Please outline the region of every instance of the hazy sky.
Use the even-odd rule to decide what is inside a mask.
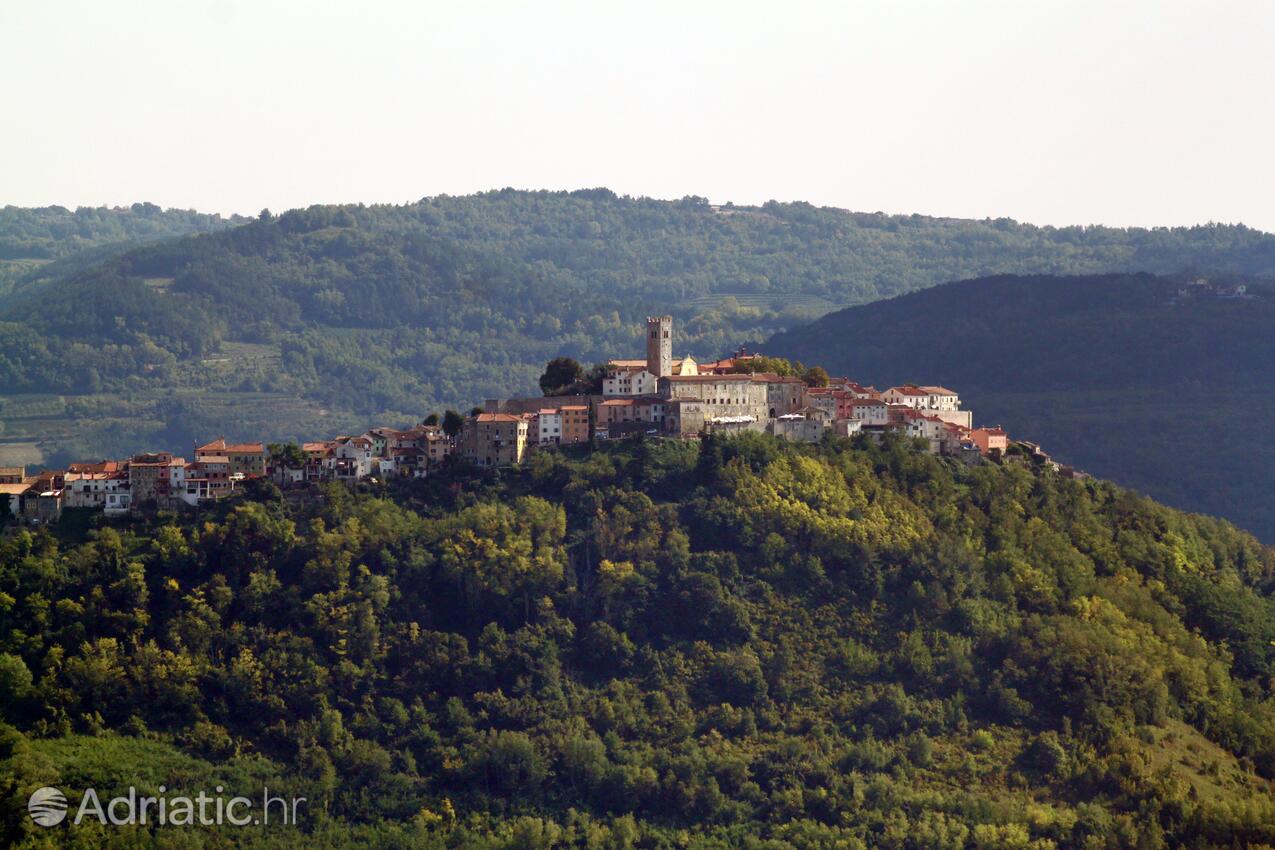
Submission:
[[[1275,1],[1103,2],[722,2],[424,2],[220,0],[0,0],[0,205],[115,205],[138,200],[226,213],[332,202],[396,202],[503,187],[568,189],[604,185],[623,193],[673,198],[691,194],[740,203],[799,199],[858,210],[978,217],[1008,216],[1037,223],[1180,224],[1222,220],[1275,229]]]

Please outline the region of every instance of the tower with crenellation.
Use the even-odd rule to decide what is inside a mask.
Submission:
[[[647,336],[646,340],[647,364],[647,371],[657,378],[672,375],[672,316],[667,316],[647,317]]]

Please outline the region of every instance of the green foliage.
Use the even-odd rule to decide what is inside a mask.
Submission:
[[[306,463],[307,457],[302,447],[294,442],[287,443],[272,443],[267,445],[267,455],[270,463],[279,465],[288,469],[303,469]]]
[[[1003,424],[1013,435],[1041,443],[1059,460],[1132,487],[1175,506],[1230,518],[1266,540],[1275,540],[1275,501],[1269,497],[1269,482],[1275,478],[1275,446],[1255,424],[1275,418],[1275,399],[1268,390],[1275,357],[1275,289],[1251,284],[1249,299],[1178,298],[1178,282],[1144,275],[1111,275],[1092,277],[998,277],[951,284],[830,315],[809,326],[773,337],[765,346],[772,353],[820,362],[829,369],[881,387],[912,382],[942,384],[956,389],[981,424]]]
[[[1268,782],[1275,777],[1275,704],[1272,700],[1275,554],[1228,524],[1178,513],[1099,481],[1074,482],[1040,469],[965,466],[918,453],[900,441],[792,445],[759,435],[609,446],[587,455],[546,454],[526,468],[486,480],[403,482],[377,496],[340,487],[232,502],[196,522],[162,521],[97,530],[79,545],[23,530],[0,538],[0,720],[0,824],[17,846],[42,846],[24,812],[25,794],[42,784],[149,787],[177,774],[193,785],[289,789],[309,798],[309,817],[295,833],[189,832],[190,846],[635,847],[1204,847],[1275,842]],[[162,829],[127,846],[166,846]]]
[[[548,362],[544,373],[539,380],[539,385],[542,392],[548,396],[560,394],[584,378],[584,368],[575,360],[569,357],[558,357]]]
[[[621,197],[602,189],[567,193],[503,191],[472,196],[430,198],[405,206],[327,206],[263,216],[236,228],[161,242],[43,273],[0,301],[0,385],[9,394],[49,393],[73,397],[82,410],[70,435],[66,423],[22,422],[22,432],[52,448],[98,456],[104,450],[179,449],[215,433],[272,441],[302,440],[376,419],[390,424],[417,420],[423,411],[450,406],[463,410],[488,398],[533,393],[544,362],[563,355],[584,364],[643,355],[642,322],[650,312],[671,313],[676,321],[675,355],[713,358],[837,308],[889,297],[961,277],[1004,272],[1098,272],[1131,267],[1174,272],[1189,264],[1269,274],[1273,237],[1241,227],[1215,226],[1152,231],[1099,228],[1037,228],[1005,220],[977,221],[851,213],[798,203],[716,209],[696,198],[673,202]]]
[[[14,289],[27,288],[118,254],[140,244],[192,233],[212,232],[242,222],[238,215],[231,218],[173,209],[165,210],[151,203],[136,203],[127,208],[98,208],[80,207],[73,211],[57,206],[30,209],[11,206],[0,207],[0,298]]]

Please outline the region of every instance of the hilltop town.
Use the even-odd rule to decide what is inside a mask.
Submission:
[[[830,377],[817,367],[798,375],[763,370],[780,362],[741,350],[726,358],[700,364],[691,357],[673,358],[673,318],[662,316],[646,319],[646,358],[609,360],[602,371],[600,391],[490,400],[466,417],[450,412],[441,420],[435,415],[408,429],[377,427],[360,434],[298,444],[233,443],[221,437],[193,448],[192,459],[162,451],[142,453],[126,459],[87,461],[30,475],[21,467],[0,468],[0,508],[31,524],[57,522],[65,508],[99,510],[111,517],[137,512],[194,508],[227,497],[253,479],[268,479],[286,487],[326,481],[350,482],[425,477],[445,466],[487,468],[516,466],[534,451],[636,437],[695,439],[710,433],[764,432],[786,440],[816,442],[827,434],[881,440],[890,432],[914,439],[924,450],[974,463],[1001,458],[1012,451],[1067,475],[1084,475],[1052,462],[1039,446],[1025,441],[1012,442],[1001,427],[974,427],[972,411],[962,409],[958,392],[941,386],[906,384],[881,391],[845,377]]]

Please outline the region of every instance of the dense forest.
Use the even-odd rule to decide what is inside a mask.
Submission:
[[[764,348],[775,355],[819,359],[828,370],[885,386],[904,382],[943,383],[958,390],[981,424],[1002,424],[1016,436],[1041,442],[1061,459],[1182,508],[1225,516],[1269,541],[1275,540],[1275,503],[1268,492],[1275,477],[1275,452],[1268,423],[1275,421],[1275,289],[1249,285],[1249,297],[1179,296],[1180,283],[1147,275],[1083,277],[1002,277],[964,281],[832,314],[809,326],[773,337]]]
[[[539,453],[526,468],[476,477],[445,475],[384,490],[279,491],[266,483],[194,520],[170,516],[121,526],[65,522],[58,532],[19,530],[0,539],[0,844],[19,847],[598,848],[1005,850],[1275,846],[1275,553],[1226,522],[1179,513],[1103,481],[1071,481],[1031,465],[966,465],[928,455],[901,439],[797,445],[748,434],[737,438],[629,443],[567,454]],[[41,785],[114,794],[127,786],[253,790],[263,785],[310,801],[299,828],[139,829],[80,825],[44,830],[26,818],[26,795]]]
[[[143,243],[195,233],[209,232],[244,222],[240,217],[227,218],[187,210],[163,209],[151,203],[136,203],[126,208],[101,208],[81,207],[72,211],[63,207],[27,208],[8,206],[0,207],[0,297],[14,289],[58,276]]]
[[[0,426],[5,440],[37,440],[60,459],[162,446],[177,449],[214,432],[269,439],[313,436],[372,421],[407,422],[429,408],[469,406],[486,398],[534,391],[541,366],[553,356],[568,355],[585,362],[640,353],[640,320],[652,311],[677,317],[677,356],[713,357],[846,305],[863,303],[963,277],[1002,272],[1178,271],[1189,265],[1249,275],[1275,275],[1275,237],[1238,225],[1172,229],[1040,228],[1003,219],[978,221],[854,213],[797,203],[714,207],[701,198],[668,201],[623,197],[602,189],[567,193],[503,191],[465,197],[435,197],[404,206],[327,206],[262,216],[244,226],[152,244],[32,281],[0,300],[0,387]]]

